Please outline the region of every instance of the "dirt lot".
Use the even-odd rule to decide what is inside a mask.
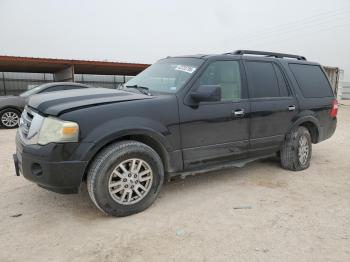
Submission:
[[[15,177],[12,161],[12,154],[15,149],[14,142],[15,130],[0,130],[0,261],[178,261],[340,261],[350,261],[350,107],[342,107],[336,134],[329,140],[314,146],[312,165],[308,170],[301,172],[293,172],[282,170],[277,162],[272,159],[250,164],[244,168],[206,174],[175,181],[165,185],[159,198],[152,207],[142,213],[124,218],[113,218],[102,215],[92,204],[85,189],[80,195],[61,195],[46,191],[20,177]]]

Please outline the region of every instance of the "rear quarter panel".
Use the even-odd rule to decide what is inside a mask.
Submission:
[[[318,126],[319,130],[319,137],[318,142],[330,137],[334,132],[336,125],[337,119],[330,116],[330,112],[332,108],[332,103],[336,96],[321,97],[315,98],[308,98],[304,97],[301,88],[292,72],[289,67],[289,62],[282,62],[289,79],[292,83],[294,95],[296,96],[298,103],[299,109],[299,113],[295,116],[294,122],[299,122],[298,120],[302,118],[309,117],[309,119],[314,120]],[[297,63],[306,64],[316,65],[320,66],[319,64],[315,63],[303,62],[301,61]],[[322,66],[321,69],[325,75],[325,73]],[[331,90],[331,88],[329,81],[328,82]]]

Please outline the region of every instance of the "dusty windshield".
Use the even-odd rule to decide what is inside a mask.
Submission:
[[[195,58],[167,58],[159,61],[152,65],[135,77],[126,83],[125,86],[131,88],[147,88],[150,93],[154,92],[175,93],[183,87],[183,86],[197,70],[204,60]]]

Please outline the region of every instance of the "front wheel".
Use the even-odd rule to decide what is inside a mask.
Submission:
[[[134,141],[123,141],[110,145],[101,151],[92,163],[88,171],[87,184],[89,195],[96,206],[102,211],[110,215],[117,216],[127,216],[144,210],[152,204],[158,195],[164,180],[164,174],[163,165],[159,156],[152,148],[142,143]]]
[[[288,134],[284,142],[280,153],[281,163],[282,167],[289,170],[297,171],[307,169],[310,165],[311,158],[312,152],[312,143],[310,134],[307,128],[303,127],[304,126],[299,126]]]

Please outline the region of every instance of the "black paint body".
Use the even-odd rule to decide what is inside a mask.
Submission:
[[[220,165],[224,165],[232,161],[267,155],[279,151],[287,133],[294,127],[304,123],[314,126],[313,142],[317,143],[328,138],[334,133],[336,126],[336,118],[329,116],[334,96],[319,98],[304,98],[297,82],[289,68],[289,63],[311,64],[319,65],[311,62],[261,57],[249,57],[237,55],[218,55],[214,56],[197,56],[193,58],[204,59],[203,63],[181,90],[174,94],[161,94],[150,96],[117,90],[91,89],[91,97],[87,89],[84,96],[74,96],[77,91],[61,92],[59,97],[48,94],[29,100],[29,106],[43,115],[52,115],[61,119],[78,122],[80,130],[79,143],[36,145],[23,146],[17,138],[17,151],[21,158],[22,172],[25,177],[42,186],[61,193],[77,192],[92,159],[103,147],[118,140],[129,139],[139,140],[153,147],[161,156],[168,175]],[[242,99],[238,101],[228,101],[193,103],[190,94],[196,87],[198,78],[206,67],[212,62],[219,60],[235,60],[240,62],[242,89]],[[245,63],[252,60],[272,62],[279,66],[287,80],[291,95],[287,97],[271,98],[250,98]],[[38,163],[44,168],[43,176],[32,175],[32,163]],[[236,116],[233,112],[244,109],[244,115]],[[296,106],[294,111],[287,110],[291,106]]]

